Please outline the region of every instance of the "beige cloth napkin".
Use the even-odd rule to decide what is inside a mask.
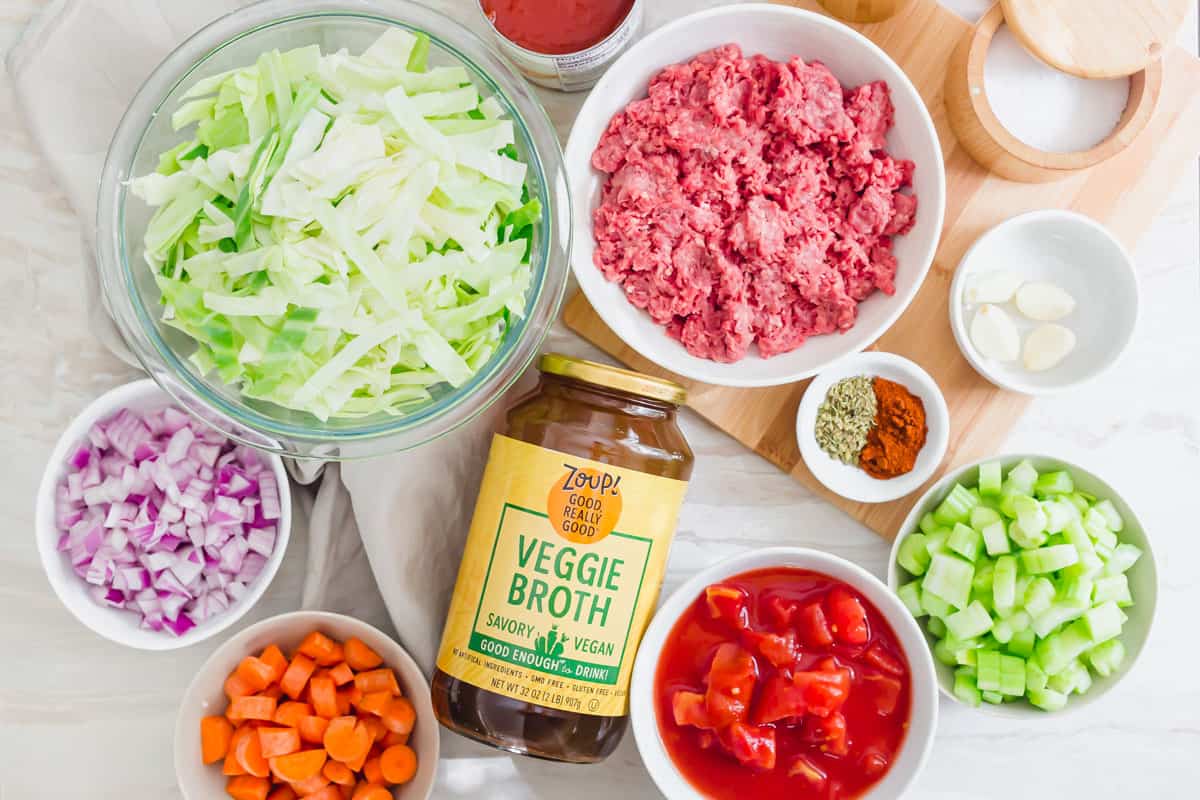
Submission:
[[[311,486],[293,486],[298,501],[291,548],[307,547],[307,569],[300,605],[347,613],[389,629],[388,616],[405,647],[427,670],[431,670],[492,428],[500,411],[495,408],[475,422],[438,441],[407,453],[316,470],[311,465],[291,464],[293,475]],[[128,362],[135,363],[104,308],[92,259],[98,179],[110,138],[131,97],[153,68],[183,39],[212,20],[247,3],[242,0],[57,0],[33,23],[7,58],[7,68],[32,135],[78,214],[85,239],[84,304],[97,337]],[[453,16],[462,16],[458,7],[448,7]]]

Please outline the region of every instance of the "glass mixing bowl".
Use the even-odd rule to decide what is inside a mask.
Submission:
[[[229,436],[259,448],[299,458],[350,459],[400,451],[430,441],[469,421],[504,393],[534,358],[560,305],[569,270],[571,210],[561,151],[553,126],[523,78],[468,29],[417,3],[401,0],[268,0],[223,16],[185,41],[156,68],[132,101],[112,140],[101,178],[97,220],[97,256],[106,303],[132,351],[154,379],[184,407]],[[199,373],[188,359],[195,347],[190,337],[161,323],[160,293],[143,258],[143,234],[153,210],[129,192],[129,179],[155,171],[159,154],[183,140],[169,122],[183,92],[204,77],[253,63],[262,52],[318,44],[326,54],[344,48],[358,54],[392,25],[430,36],[430,65],[463,65],[483,95],[495,95],[515,124],[518,152],[528,164],[528,195],[540,200],[544,214],[534,230],[531,260],[534,275],[523,318],[511,325],[493,357],[468,383],[456,389],[446,385],[431,388],[432,401],[401,418],[381,414],[368,418],[319,420],[309,414],[242,397],[237,387]]]

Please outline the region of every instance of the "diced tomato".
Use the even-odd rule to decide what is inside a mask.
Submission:
[[[706,588],[706,600],[709,611],[713,618],[724,620],[737,629],[743,630],[749,627],[748,597],[745,591],[736,587],[714,585]]]
[[[863,773],[869,776],[876,777],[883,774],[889,768],[889,760],[887,756],[879,747],[866,747],[858,760]]]
[[[690,726],[705,729],[713,728],[708,716],[704,695],[694,692],[681,690],[676,692],[672,698],[672,706],[673,716],[676,724],[682,726]]]
[[[835,586],[826,597],[831,631],[838,640],[848,644],[864,644],[870,639],[866,612],[859,599],[842,586]]]
[[[802,607],[795,615],[795,624],[801,643],[810,647],[827,647],[834,642],[823,608],[815,602]]]
[[[697,740],[701,749],[709,749],[719,744],[719,740],[717,734],[712,731],[702,730],[697,733]]]
[[[798,777],[804,780],[814,793],[823,794],[825,789],[828,777],[824,770],[817,766],[806,755],[798,755],[792,761],[788,769],[788,777]]]
[[[784,719],[797,718],[810,714],[820,717],[827,717],[840,709],[848,698],[850,687],[850,675],[848,670],[836,668],[831,660],[826,660],[817,670],[796,672],[789,678],[785,673],[774,673],[765,683],[755,708],[754,721],[758,724],[765,724]]]
[[[797,653],[794,633],[790,631],[785,634],[766,633],[754,631],[745,631],[742,639],[751,647],[770,662],[774,667],[783,667],[792,665],[796,659]]]
[[[876,674],[861,675],[860,688],[873,698],[879,716],[889,716],[894,713],[897,707],[902,687],[899,679],[888,675]]]
[[[776,733],[774,727],[749,725],[736,721],[722,732],[722,741],[731,754],[742,764],[764,770],[773,770],[776,762]]]
[[[796,603],[784,599],[776,595],[771,597],[765,604],[764,615],[769,625],[778,628],[785,628],[790,626],[798,609]]]
[[[803,736],[808,743],[815,745],[823,752],[838,756],[844,756],[848,751],[848,746],[845,717],[839,712],[835,712],[824,718],[813,716],[805,717],[803,727]]]
[[[882,671],[898,677],[905,675],[907,671],[905,665],[895,656],[884,648],[880,643],[876,642],[871,645],[862,656],[864,661]]]
[[[721,728],[734,722],[745,720],[757,677],[757,666],[752,655],[736,643],[723,643],[718,647],[709,671],[707,689],[705,698],[708,716],[714,727]]]

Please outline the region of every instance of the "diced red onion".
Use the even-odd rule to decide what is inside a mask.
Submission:
[[[89,430],[87,437],[67,458],[67,472],[55,495],[55,512],[59,536],[56,547],[68,557],[75,572],[91,585],[88,592],[99,605],[130,610],[139,615],[141,628],[180,634],[225,611],[247,593],[249,584],[259,577],[275,548],[281,506],[277,481],[256,450],[229,442],[218,432],[196,423],[180,409],[170,407],[144,415],[125,409]]]

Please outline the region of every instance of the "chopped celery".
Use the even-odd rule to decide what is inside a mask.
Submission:
[[[958,663],[954,652],[949,646],[946,639],[941,639],[936,641],[932,649],[935,659],[944,664],[955,667]]]
[[[1072,545],[1064,544],[1023,551],[1020,555],[1022,568],[1029,574],[1039,574],[1055,572],[1079,561],[1078,551]]]
[[[1024,495],[1007,487],[1003,489],[998,502],[998,510],[1007,518],[1012,519],[1016,519],[1016,511],[1014,505],[1016,498]]]
[[[1082,694],[1091,686],[1092,680],[1086,666],[1080,661],[1076,659],[1060,672],[1048,678],[1047,685],[1051,690],[1065,694],[1077,693]]]
[[[937,638],[942,638],[946,636],[948,632],[943,619],[939,617],[931,616],[926,624],[926,628],[931,635]]]
[[[930,533],[926,535],[926,542],[925,546],[927,553],[931,556],[941,553],[949,552],[946,543],[952,531],[950,528],[939,527],[935,529]]]
[[[1048,518],[1039,501],[1031,497],[1020,495],[1013,498],[1012,506],[1016,516],[1017,522],[1026,535],[1034,537],[1044,533],[1047,527]]]
[[[1036,635],[1040,638],[1045,638],[1063,625],[1081,617],[1088,609],[1087,604],[1074,604],[1063,602],[1056,602],[1043,612],[1033,617],[1032,627]]]
[[[1033,659],[1029,659],[1025,662],[1026,676],[1026,687],[1029,692],[1040,691],[1046,688],[1048,681],[1048,677],[1038,664]]]
[[[955,671],[955,680],[953,692],[956,698],[968,705],[978,707],[981,702],[981,695],[975,683],[974,677],[963,667]]]
[[[1093,539],[1098,553],[1104,548],[1108,553],[1101,556],[1106,559],[1111,557],[1111,551],[1115,549],[1120,542],[1116,534],[1106,528],[1102,529],[1087,529]]]
[[[1047,538],[1045,532],[1031,533],[1026,531],[1017,520],[1013,520],[1008,527],[1008,534],[1014,543],[1023,549],[1031,549],[1039,547],[1046,542]]]
[[[988,692],[981,692],[981,699],[985,702],[995,705],[1001,705],[1004,701],[1004,695],[998,692],[986,691]]]
[[[1042,508],[1047,517],[1046,531],[1052,534],[1062,532],[1070,522],[1080,520],[1079,515],[1075,508],[1066,501],[1058,500],[1042,502]]]
[[[1024,595],[1024,608],[1031,616],[1035,617],[1047,610],[1053,602],[1056,592],[1054,585],[1050,580],[1044,577],[1037,577],[1029,586]]]
[[[927,588],[922,587],[920,599],[922,608],[935,619],[942,620],[954,612],[954,607],[946,601],[931,592]]]
[[[994,509],[984,505],[978,505],[971,510],[969,517],[969,522],[970,526],[978,531],[982,532],[985,527],[991,523],[1001,521],[1002,517],[999,512]]]
[[[1000,682],[998,691],[1002,694],[1015,697],[1024,696],[1026,689],[1026,661],[1020,657],[1009,655],[1001,655],[999,663]]]
[[[985,496],[996,496],[1000,494],[1002,482],[1002,468],[1000,462],[988,462],[979,466],[979,474],[978,485],[980,493]]]
[[[971,603],[965,608],[945,618],[945,622],[950,634],[959,639],[968,639],[981,636],[991,630],[993,622],[986,608],[980,602],[976,601]]]
[[[1082,514],[1086,512],[1091,506],[1089,501],[1082,493],[1074,492],[1065,498]]]
[[[1123,643],[1118,639],[1112,639],[1091,649],[1086,655],[1089,665],[1102,677],[1109,677],[1119,669],[1125,655],[1125,649]]]
[[[998,518],[997,520],[986,525],[981,529],[981,534],[987,554],[991,557],[1010,553],[1010,545],[1004,521]]]
[[[933,513],[935,519],[942,525],[951,526],[957,523],[966,522],[972,508],[979,504],[979,500],[960,484],[956,483],[947,496],[938,506]]]
[[[1083,526],[1095,537],[1102,532],[1109,531],[1107,517],[1103,514],[1093,507],[1083,514],[1082,519]]]
[[[1099,644],[1115,638],[1120,635],[1124,620],[1124,616],[1115,601],[1108,601],[1089,610],[1083,616],[1083,620],[1090,638],[1094,644]]]
[[[973,528],[958,522],[954,527],[947,543],[949,549],[961,555],[969,561],[974,562],[978,557],[982,544],[982,538],[979,532]]]
[[[1091,605],[1094,588],[1094,582],[1091,578],[1084,576],[1082,577],[1071,577],[1062,582],[1057,593],[1060,600],[1067,604],[1086,607]]]
[[[989,596],[992,591],[994,576],[994,564],[985,560],[979,563],[976,567],[972,583],[973,594],[978,593],[985,593]]]
[[[920,586],[919,581],[914,580],[899,587],[897,594],[907,609],[915,618],[923,617],[926,613],[921,604],[920,593]]]
[[[1015,588],[1017,571],[1017,561],[1015,557],[1006,555],[996,559],[993,577],[993,604],[998,613],[1002,616],[1007,616],[1016,604]]]
[[[973,668],[976,662],[976,655],[979,651],[979,647],[962,647],[954,651],[955,659],[955,664],[966,667]]]
[[[1119,607],[1127,607],[1133,603],[1129,588],[1127,576],[1123,574],[1100,577],[1094,583],[1093,595],[1091,600],[1094,605],[1099,605],[1109,601],[1115,601]]]
[[[1019,489],[1022,494],[1031,494],[1038,478],[1038,474],[1036,470],[1028,460],[1023,460],[1010,470],[1007,479],[1010,485]]]
[[[1023,609],[1015,611],[1007,620],[1015,634],[1031,629],[1032,619],[1028,612]],[[1018,593],[1018,597],[1023,596]]]
[[[1031,628],[1027,627],[1023,630],[1014,632],[1012,637],[1007,646],[1008,651],[1015,655],[1028,659],[1032,657],[1036,641],[1036,635]]]
[[[1119,533],[1124,529],[1124,522],[1120,514],[1115,507],[1111,500],[1105,499],[1099,501],[1094,508],[1106,518],[1108,530]]]
[[[930,533],[939,526],[932,514],[927,512],[922,517],[919,523],[919,528],[921,532],[926,534]]]
[[[956,608],[964,608],[968,603],[974,571],[973,565],[955,556],[940,553],[933,556],[922,585],[924,591],[939,597]]]
[[[1028,696],[1030,703],[1037,707],[1047,711],[1058,711],[1065,707],[1067,702],[1067,695],[1046,688],[1038,691],[1029,691]]]
[[[1121,543],[1115,548],[1112,556],[1105,565],[1104,571],[1106,575],[1111,576],[1124,573],[1133,566],[1142,554],[1141,549],[1130,543]]]
[[[1000,619],[994,622],[991,631],[991,635],[1001,644],[1005,645],[1009,644],[1015,634],[1011,625],[1007,619]]]
[[[977,652],[976,659],[976,685],[982,691],[998,692],[1001,685],[1001,660],[1003,656],[999,651],[992,650]]]
[[[1036,480],[1033,488],[1035,492],[1045,495],[1071,494],[1074,490],[1074,483],[1070,473],[1064,470],[1041,474]]]
[[[930,555],[926,549],[927,537],[921,533],[913,533],[906,537],[900,546],[897,558],[897,563],[913,576],[919,576],[923,574],[930,564]]]
[[[1054,675],[1066,668],[1093,644],[1082,622],[1076,621],[1063,630],[1040,641],[1035,648],[1035,655],[1042,669],[1049,675]]]

